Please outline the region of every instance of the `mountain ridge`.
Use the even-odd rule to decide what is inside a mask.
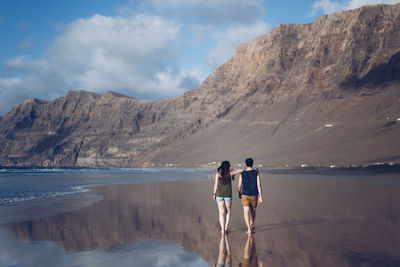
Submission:
[[[254,156],[259,164],[270,167],[297,166],[303,165],[346,166],[379,162],[400,162],[399,127],[397,120],[400,116],[400,42],[396,29],[400,29],[400,4],[370,6],[320,17],[312,24],[281,24],[266,34],[238,47],[234,56],[218,68],[198,87],[177,98],[158,101],[145,101],[110,92],[103,95],[81,91],[71,91],[65,96],[52,101],[29,100],[17,105],[0,120],[0,165],[77,166],[202,166],[227,159],[240,164],[246,156]]]

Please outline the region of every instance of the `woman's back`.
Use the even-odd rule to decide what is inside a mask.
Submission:
[[[232,196],[231,177],[227,178],[224,179],[226,179],[226,183],[223,183],[223,182],[220,176],[218,179],[218,184],[216,194],[217,197],[230,197]]]

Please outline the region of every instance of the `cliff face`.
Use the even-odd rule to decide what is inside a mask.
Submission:
[[[14,107],[12,111],[5,116],[1,122],[1,147],[2,163],[8,165],[68,166],[132,166],[139,155],[150,148],[158,147],[167,136],[174,136],[175,129],[182,131],[188,126],[200,123],[190,121],[191,117],[183,114],[179,100],[152,102],[141,101],[111,92],[101,95],[83,91],[70,91],[67,95],[51,102],[42,101],[35,99],[26,101]]]
[[[152,161],[167,162],[170,157],[178,162],[188,162],[192,159],[203,163],[227,159],[241,163],[246,156],[254,156],[259,163],[267,166],[332,165],[343,166],[379,162],[400,161],[399,123],[400,111],[400,41],[397,30],[400,26],[400,5],[363,7],[359,9],[322,17],[311,25],[280,25],[267,34],[237,48],[236,55],[214,72],[199,88],[185,94],[185,105],[187,110],[195,110],[207,105],[214,105],[220,108],[215,115],[218,119],[209,127],[171,145],[154,155]]]
[[[283,24],[276,27],[267,34],[238,47],[235,55],[207,78],[201,86],[176,99],[161,101],[142,101],[109,92],[103,95],[72,90],[67,96],[49,102],[30,100],[18,105],[0,120],[0,165],[79,166],[147,166],[170,163],[188,165],[200,164],[227,159],[241,163],[246,156],[254,156],[259,163],[269,166],[296,165],[302,164],[317,165],[341,165],[371,163],[379,161],[400,162],[400,125],[400,40],[397,35],[400,24],[400,4],[371,6],[318,18],[315,23],[306,25]]]

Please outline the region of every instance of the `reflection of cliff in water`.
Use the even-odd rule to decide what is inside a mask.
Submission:
[[[254,240],[257,245],[257,259],[266,265],[317,266],[349,266],[373,263],[381,265],[396,263],[400,265],[400,218],[397,214],[400,209],[400,188],[394,177],[348,177],[342,176],[316,177],[285,177],[277,179],[263,174],[264,199],[265,203],[258,208]],[[199,254],[212,265],[218,260],[221,236],[219,232],[216,203],[211,199],[212,181],[196,181],[194,182],[177,182],[119,185],[95,188],[94,191],[105,196],[103,200],[83,209],[21,223],[9,224],[5,226],[18,238],[29,240],[51,240],[59,242],[69,251],[80,251],[100,247],[108,251],[117,249],[125,244],[147,239],[170,240],[183,246],[185,250]],[[235,194],[232,215],[231,232],[229,239],[232,261],[234,267],[243,261],[244,251],[248,242],[240,204]]]
[[[181,244],[187,250],[207,255],[217,250],[212,246],[197,246],[200,244],[209,243],[210,239],[214,241],[213,233],[219,233],[213,212],[213,201],[204,201],[202,194],[204,190],[196,190],[197,185],[204,186],[204,182],[168,182],[166,183],[154,183],[127,185],[116,185],[94,188],[94,192],[104,195],[104,200],[97,202],[91,206],[75,211],[41,218],[25,222],[5,225],[19,238],[29,240],[51,240],[59,242],[69,251],[74,252],[101,247],[108,251],[119,248],[125,244],[141,240],[153,239],[160,240],[171,240]],[[215,241],[219,237],[215,236]]]

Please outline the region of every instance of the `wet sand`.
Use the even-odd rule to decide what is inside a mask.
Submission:
[[[226,239],[221,236],[219,227],[216,202],[212,199],[213,180],[161,182],[155,183],[112,185],[91,188],[92,193],[102,195],[103,199],[85,208],[21,222],[4,224],[1,227],[14,238],[27,241],[24,248],[29,250],[30,245],[51,240],[66,252],[58,257],[92,251],[98,251],[103,256],[119,254],[120,256],[114,259],[116,266],[123,266],[128,253],[141,250],[137,247],[130,250],[125,249],[135,244],[144,244],[158,250],[165,250],[170,246],[180,246],[186,252],[190,253],[173,262],[179,266],[189,265],[204,266],[231,261],[233,267],[241,264],[260,262],[267,266],[400,266],[400,178],[398,174],[339,174],[274,174],[262,173],[264,201],[257,209],[256,232],[249,239],[246,231],[241,204],[235,191],[233,202],[231,232]],[[131,266],[141,266],[142,262],[131,262]],[[195,259],[193,255],[197,255],[202,261]],[[232,186],[238,186],[236,180]]]

